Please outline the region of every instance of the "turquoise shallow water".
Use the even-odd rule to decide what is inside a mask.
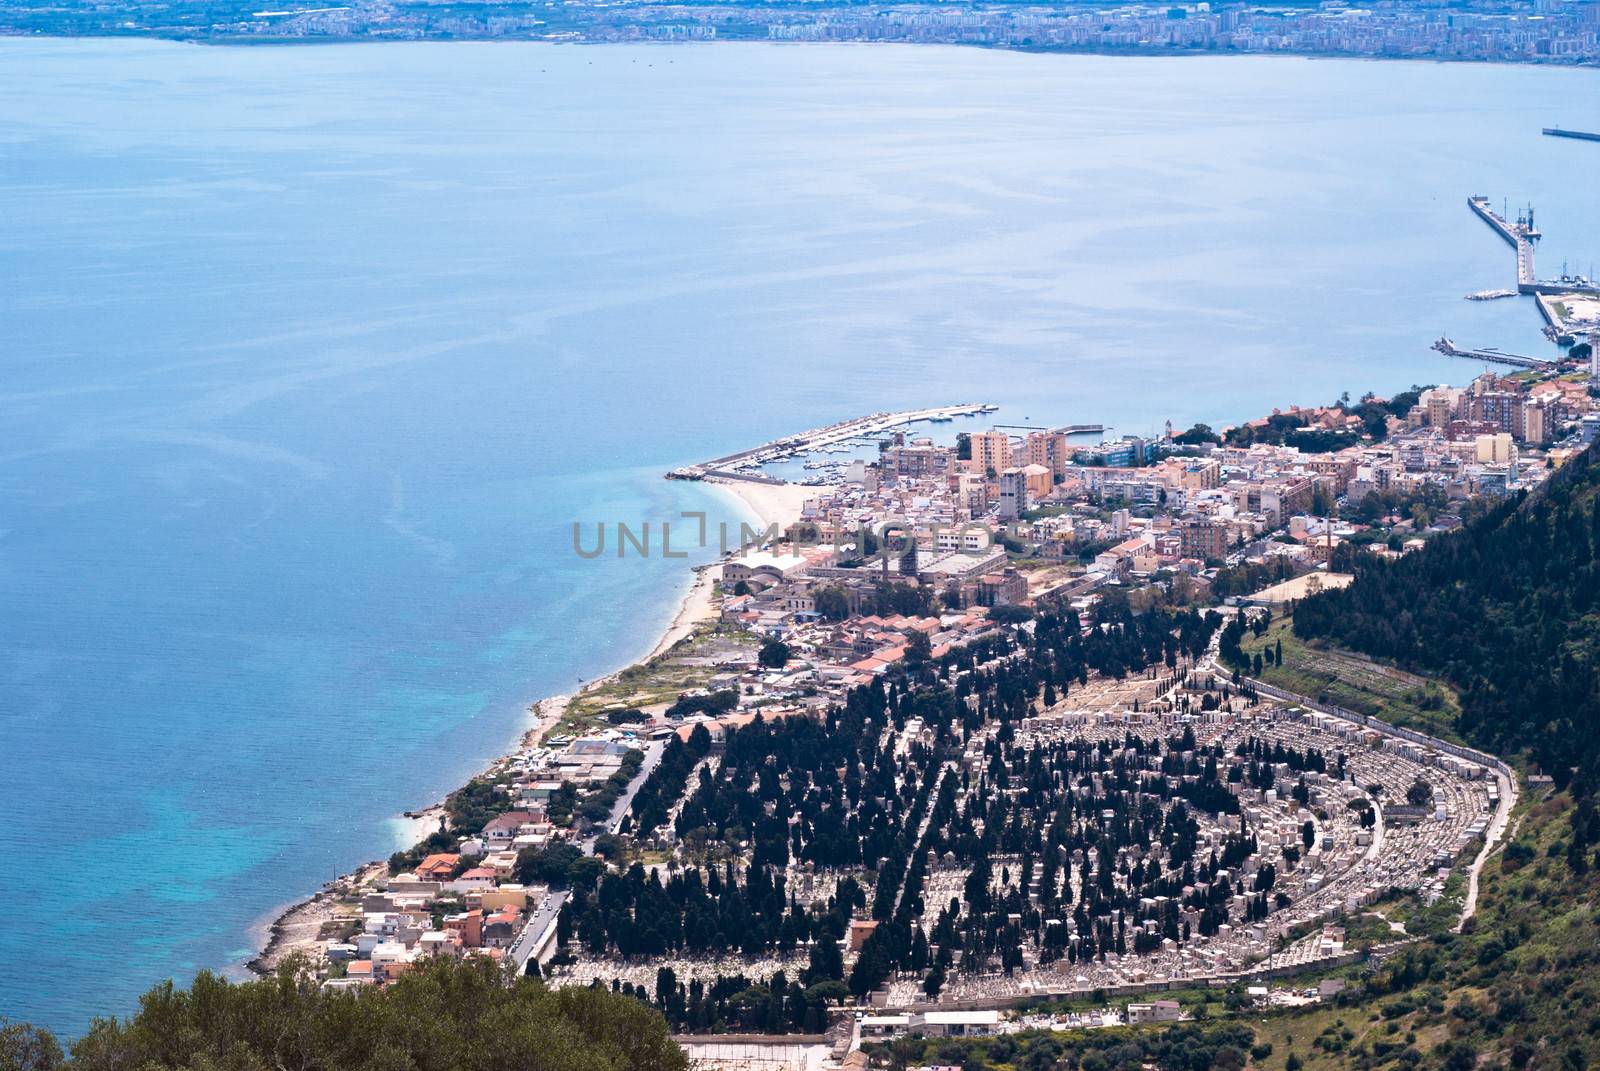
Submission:
[[[77,1032],[94,1012],[124,1012],[153,980],[241,962],[269,910],[394,844],[393,814],[439,797],[513,737],[526,704],[647,650],[687,578],[679,561],[582,561],[569,552],[572,520],[667,520],[684,508],[728,509],[707,490],[662,482],[662,469],[863,411],[965,400],[1000,402],[1011,420],[1102,421],[1133,432],[1419,382],[1464,381],[1475,370],[1426,351],[1437,334],[1529,352],[1544,346],[1527,303],[1466,304],[1463,293],[1509,283],[1510,254],[1463,206],[1469,192],[1538,202],[1546,266],[1587,264],[1599,235],[1586,146],[1537,136],[1566,102],[1597,99],[1594,74],[1504,68],[1254,59],[1122,60],[937,49],[738,46],[607,48],[449,44],[231,50],[129,42],[0,41],[0,570],[0,845],[13,865],[0,949],[0,1012]]]

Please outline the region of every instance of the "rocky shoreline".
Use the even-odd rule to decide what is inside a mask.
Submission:
[[[306,951],[322,937],[324,927],[340,918],[336,904],[387,870],[387,863],[375,861],[364,864],[351,873],[330,881],[309,897],[295,903],[282,912],[271,924],[267,944],[261,953],[246,963],[245,967],[255,975],[271,975],[295,952]]]

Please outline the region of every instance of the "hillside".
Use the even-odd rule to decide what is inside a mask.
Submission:
[[[1421,676],[1295,633],[1292,615],[1273,619],[1259,636],[1247,631],[1241,643],[1241,652],[1248,658],[1262,657],[1261,671],[1251,670],[1251,675],[1272,685],[1300,694],[1456,742],[1460,705],[1454,692],[1435,678]]]
[[[1394,662],[1406,670],[1441,676],[1461,697],[1458,731],[1470,741],[1504,754],[1526,753],[1530,761],[1565,785],[1574,767],[1591,783],[1600,757],[1600,635],[1600,455],[1592,447],[1553,476],[1541,493],[1508,501],[1454,533],[1436,538],[1420,551],[1393,562],[1374,560],[1359,564],[1353,585],[1305,600],[1294,612],[1295,634]]]

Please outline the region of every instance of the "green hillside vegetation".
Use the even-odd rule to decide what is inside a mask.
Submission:
[[[904,1039],[877,1047],[875,1054],[880,1066],[896,1069],[931,1063],[971,1071],[1052,1071],[1056,1068],[1080,1068],[1084,1071],[1136,1071],[1153,1066],[1169,1071],[1238,1071],[1246,1066],[1254,1035],[1250,1027],[1236,1022],[1200,1025],[1188,1024],[1157,1029],[1119,1028],[1053,1032],[1031,1031],[983,1039]]]
[[[139,1011],[128,1020],[100,1019],[71,1048],[70,1060],[48,1033],[14,1023],[0,1031],[0,1071],[159,1071],[547,1071],[685,1071],[688,1062],[657,1011],[607,990],[581,988],[550,990],[527,978],[507,987],[497,964],[475,957],[460,963],[444,959],[408,974],[383,989],[356,994],[324,991],[296,964],[288,964],[274,977],[236,984],[203,972],[186,991],[164,983],[142,996]]]
[[[1240,645],[1246,657],[1252,659],[1252,675],[1280,688],[1447,739],[1457,738],[1455,726],[1460,713],[1459,700],[1449,686],[1295,634],[1291,617],[1275,618],[1260,637],[1247,631]],[[1259,674],[1253,668],[1257,655],[1263,660]],[[1282,662],[1276,657],[1281,649]]]
[[[1454,686],[1462,704],[1456,727],[1466,739],[1502,754],[1523,752],[1564,786],[1577,770],[1583,793],[1592,789],[1600,759],[1600,661],[1600,455],[1593,446],[1553,475],[1542,493],[1512,499],[1399,561],[1360,560],[1355,583],[1301,602],[1294,615],[1295,635],[1336,644],[1419,672],[1437,674]]]

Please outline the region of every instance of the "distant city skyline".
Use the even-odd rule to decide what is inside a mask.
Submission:
[[[23,0],[0,11],[0,35],[143,36],[196,40],[435,39],[526,39],[583,42],[745,40],[929,43],[1062,51],[1160,53],[1273,53],[1580,65],[1600,64],[1600,5],[1572,0],[1524,0],[1459,4],[1402,0],[1363,4],[1336,0],[1262,5],[1236,2],[1157,4],[954,2],[934,4],[772,3],[714,0],[615,4],[516,0],[505,3],[444,5],[396,0],[353,0],[349,3],[147,3],[142,0],[72,10],[41,0]]]

